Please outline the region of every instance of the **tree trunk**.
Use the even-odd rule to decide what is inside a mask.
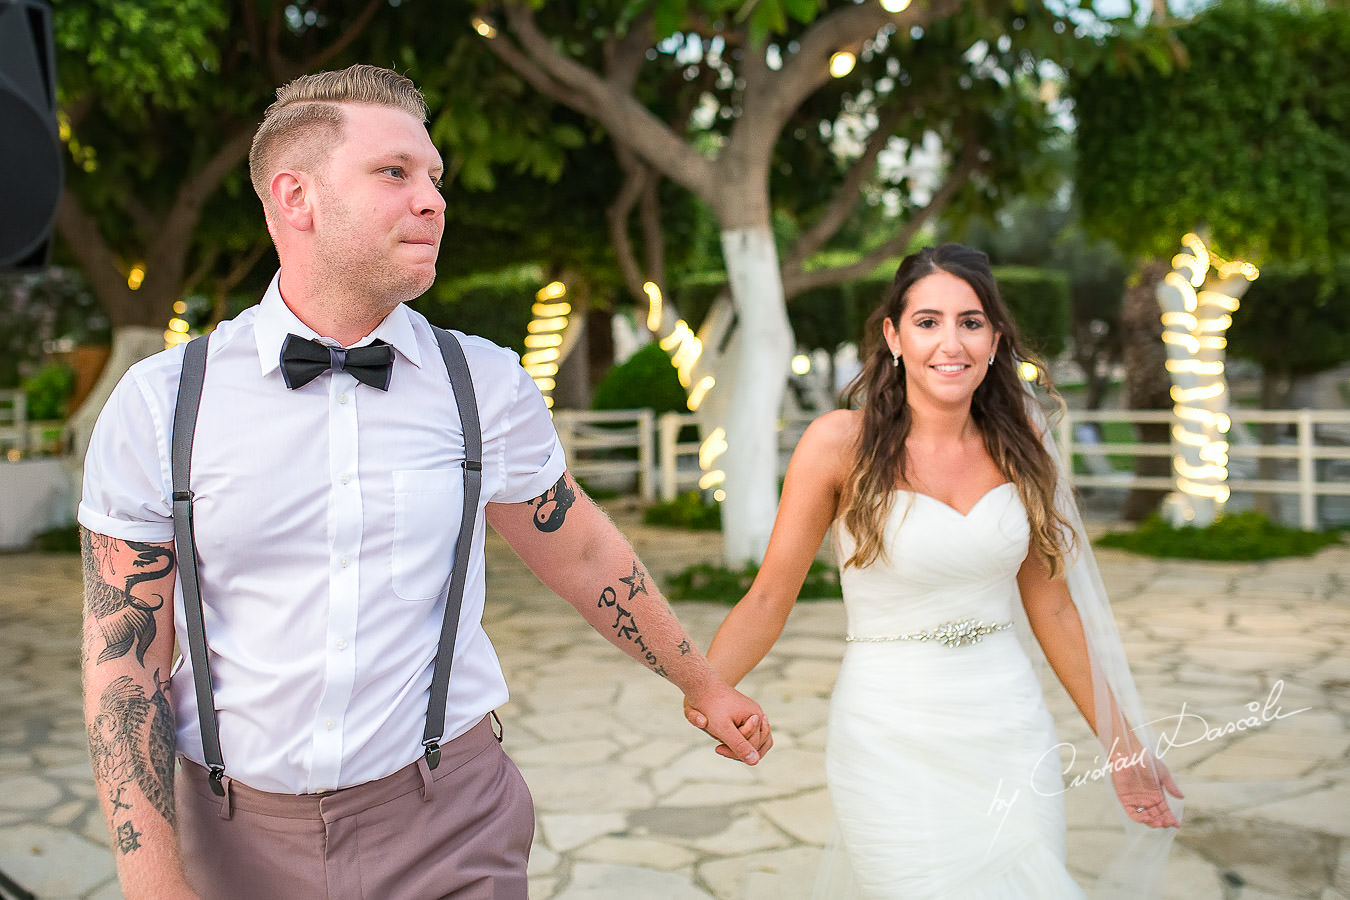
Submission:
[[[726,495],[722,510],[725,563],[732,567],[762,559],[776,514],[778,494],[778,421],[794,342],[786,313],[777,253],[769,225],[723,230],[721,238],[729,285],[738,320],[735,335],[719,366],[718,389],[726,399],[725,427],[727,448],[717,462],[726,475]]]
[[[1152,259],[1141,262],[1122,299],[1121,322],[1122,355],[1127,375],[1124,390],[1124,408],[1132,410],[1165,410],[1171,408],[1170,379],[1165,367],[1166,353],[1161,337],[1162,329],[1155,289],[1170,268],[1164,260]],[[1141,521],[1158,508],[1167,491],[1140,488],[1129,491],[1122,509],[1123,519],[1134,522]],[[1135,474],[1140,477],[1171,476],[1171,462],[1168,456],[1139,456],[1135,462]],[[1142,424],[1137,426],[1138,440],[1145,443],[1171,444],[1170,428],[1165,424]]]
[[[119,380],[133,364],[165,348],[164,329],[134,325],[113,328],[111,352],[99,378],[81,405],[67,420],[65,439],[75,459],[82,461],[88,447],[95,421]]]

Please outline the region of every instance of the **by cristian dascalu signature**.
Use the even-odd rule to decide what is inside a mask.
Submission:
[[[1179,713],[1153,720],[1146,724],[1154,727],[1159,735],[1152,754],[1162,759],[1170,750],[1218,740],[1228,736],[1263,728],[1273,722],[1308,711],[1310,706],[1286,712],[1280,704],[1285,682],[1281,679],[1274,683],[1265,701],[1255,701],[1245,704],[1249,714],[1212,726],[1205,717],[1188,709],[1184,701]],[[1066,783],[1069,789],[1108,777],[1115,772],[1137,766],[1145,760],[1148,748],[1143,748],[1131,755],[1116,755],[1113,741],[1112,753],[1108,753],[1108,761],[1073,777]],[[1077,750],[1071,743],[1062,742],[1046,752],[1042,760],[1067,748],[1070,754],[1062,773],[1067,776],[1076,762]],[[1100,762],[1100,755],[1093,761]]]
[[[1185,701],[1177,714],[1157,719],[1147,723],[1157,729],[1157,740],[1151,754],[1162,759],[1170,750],[1223,739],[1228,736],[1261,729],[1273,722],[1311,710],[1309,706],[1285,712],[1280,702],[1284,688],[1283,679],[1274,683],[1265,701],[1254,701],[1244,705],[1249,714],[1212,726],[1205,717],[1188,709]],[[1071,743],[1061,742],[1048,750],[1040,759],[1037,769],[1066,748],[1069,756],[1061,773],[1067,778],[1065,787],[1057,791],[1045,791],[1030,780],[1031,790],[1042,796],[1057,796],[1067,790],[1109,777],[1113,773],[1139,765],[1145,761],[1149,751],[1145,747],[1130,755],[1116,755],[1115,741],[1104,763],[1099,755],[1094,758],[1095,767],[1068,778],[1077,761],[1077,748]],[[987,815],[1003,814],[1004,820],[1020,794],[1020,788],[1005,795],[1001,778]]]

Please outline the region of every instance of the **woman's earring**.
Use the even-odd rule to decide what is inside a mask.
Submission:
[[[893,366],[898,368],[900,361],[900,352],[892,351],[893,362]]]
[[[989,365],[992,366],[994,365],[996,356],[996,346],[989,357]]]

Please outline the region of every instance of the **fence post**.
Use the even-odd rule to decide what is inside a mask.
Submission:
[[[569,469],[574,467],[575,462],[572,458],[573,454],[573,440],[575,427],[573,418],[567,410],[557,410],[552,413],[554,428],[557,433],[565,455],[568,460]]]
[[[1298,470],[1300,514],[1301,527],[1305,530],[1316,530],[1318,525],[1316,509],[1316,472],[1314,462],[1314,452],[1315,436],[1311,409],[1299,409],[1297,414]]]
[[[671,412],[660,415],[658,431],[660,480],[660,494],[662,501],[669,502],[675,499],[677,492],[676,448],[680,427],[678,414]]]
[[[638,430],[639,491],[643,501],[650,502],[654,499],[655,481],[653,446],[654,416],[650,407],[639,410],[636,423]]]
[[[1064,471],[1071,484],[1073,471],[1073,450],[1074,428],[1072,411],[1066,408],[1057,425],[1059,446],[1058,447]]]

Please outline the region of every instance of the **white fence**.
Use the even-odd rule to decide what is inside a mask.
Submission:
[[[1232,409],[1228,487],[1235,494],[1275,494],[1296,498],[1298,524],[1307,530],[1319,527],[1318,500],[1325,497],[1350,498],[1350,410],[1289,410],[1273,411]],[[569,456],[571,472],[593,486],[639,493],[645,500],[674,498],[680,491],[694,489],[701,474],[697,460],[699,439],[681,440],[681,433],[697,422],[693,415],[666,414],[656,418],[649,409],[606,412],[557,411],[554,420]],[[1133,435],[1135,425],[1152,423],[1170,426],[1176,422],[1170,411],[1072,410],[1058,423],[1060,452],[1081,458],[1087,471],[1074,474],[1074,484],[1081,488],[1173,488],[1171,477],[1137,477],[1132,470],[1133,456],[1172,456],[1171,442],[1091,438],[1079,425],[1119,423]],[[810,419],[785,420],[779,434],[779,475],[785,471],[787,460]],[[1286,434],[1270,445],[1261,445],[1252,432],[1260,425],[1282,426]],[[1277,460],[1278,478],[1258,478],[1258,464],[1261,459]],[[1114,469],[1111,458],[1127,457],[1129,468]]]

